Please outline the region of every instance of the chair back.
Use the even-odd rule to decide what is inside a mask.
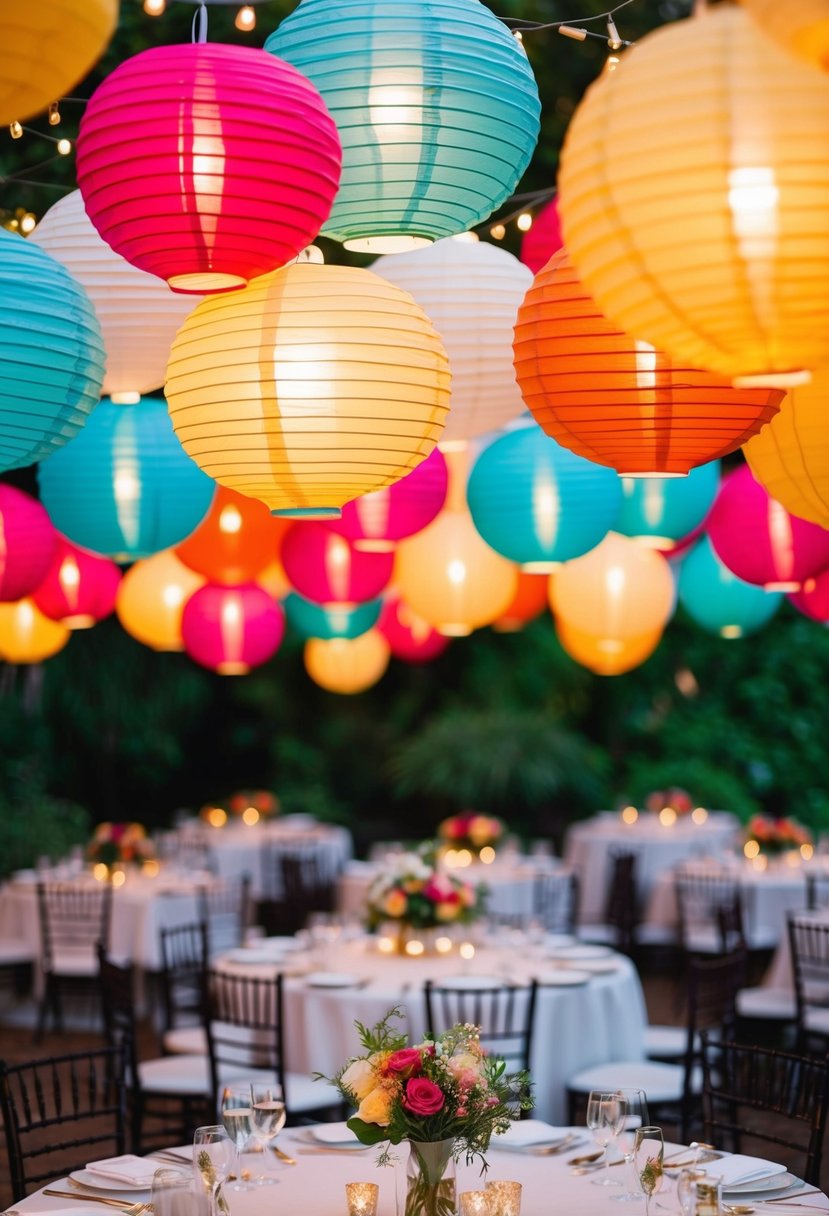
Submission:
[[[37,893],[41,942],[41,958],[44,971],[51,972],[57,960],[68,971],[73,960],[77,960],[80,972],[94,974],[95,951],[98,942],[109,943],[113,889],[109,882],[56,881],[42,880],[37,883]]]
[[[682,865],[676,869],[675,883],[680,941],[683,948],[690,953],[719,953],[721,948],[720,930],[718,920],[719,909],[739,902],[742,897],[740,885],[734,874],[709,864],[696,862]]]
[[[533,899],[533,911],[535,919],[550,933],[573,933],[576,926],[578,916],[579,882],[577,874],[570,870],[563,869],[540,873],[534,878]]]
[[[290,843],[270,842],[262,852],[262,892],[258,906],[258,921],[270,935],[294,934],[304,926],[311,912],[330,912],[334,910],[336,874],[332,873],[315,840],[303,841],[295,837]]]
[[[812,911],[829,905],[829,872],[820,873],[811,871],[806,873],[807,909]]]
[[[207,974],[206,1004],[207,1016],[206,1025],[212,1084],[215,1099],[218,1104],[222,1079],[227,1076],[266,1072],[277,1081],[285,1094],[282,982],[281,974],[267,979],[214,970]]]
[[[822,1041],[823,1051],[829,1038],[829,921],[804,913],[788,912],[787,919],[790,949],[794,979],[797,1012],[798,1048],[803,1050],[813,1037]]]
[[[160,936],[162,964],[160,978],[166,1032],[183,1025],[201,1025],[204,1021],[204,1005],[205,979],[208,960],[208,934],[206,922],[198,922],[161,930]]]
[[[103,943],[98,943],[97,950],[99,973],[99,986],[105,1037],[109,1047],[124,1051],[126,1085],[135,1087],[138,1082],[137,1062],[135,998],[135,977],[133,964],[119,964],[109,957]]]
[[[0,1101],[10,1172],[13,1203],[23,1200],[27,1194],[45,1182],[82,1167],[90,1160],[124,1153],[125,1132],[124,1055],[119,1048],[105,1048],[13,1065],[0,1061]]]
[[[743,903],[738,893],[734,900],[720,905],[717,909],[717,923],[719,932],[721,952],[726,953],[736,950],[748,948],[745,934],[743,910]]]
[[[250,875],[246,873],[239,877],[217,880],[199,889],[199,918],[206,925],[209,957],[214,957],[219,954],[242,945],[250,922]]]
[[[639,922],[639,898],[637,882],[637,853],[625,850],[617,850],[611,854],[611,871],[604,911],[604,922],[615,929],[617,949],[628,954],[632,951],[636,927]]]
[[[526,987],[507,983],[472,988],[460,981],[454,983],[450,980],[440,983],[426,979],[424,986],[426,1023],[429,1034],[438,1035],[458,1023],[469,1023],[480,1027],[480,1042],[487,1051],[504,1059],[510,1071],[528,1069],[532,1044],[538,983],[534,980]]]

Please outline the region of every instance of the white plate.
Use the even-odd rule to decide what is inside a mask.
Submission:
[[[86,1169],[80,1169],[70,1173],[69,1177],[74,1181],[88,1188],[127,1193],[148,1193],[151,1189],[151,1182],[138,1186],[94,1173]],[[158,1162],[157,1168],[162,1168],[162,1163]]]
[[[797,1183],[804,1185],[797,1177],[788,1172],[784,1172],[751,1181],[733,1185],[723,1188],[723,1194],[733,1196],[763,1193],[771,1193],[787,1189]]]
[[[592,975],[598,975],[614,973],[619,970],[618,962],[612,959],[578,959],[578,968],[572,969],[590,973]]]
[[[546,987],[570,987],[583,985],[592,978],[590,972],[584,970],[568,969],[564,969],[557,971],[540,972],[537,976],[539,985]]]
[[[457,975],[443,978],[436,982],[437,986],[470,991],[478,991],[504,987],[505,981],[501,978],[490,975]]]
[[[361,1148],[365,1147],[357,1138],[345,1122],[335,1122],[312,1126],[308,1129],[310,1137],[321,1143],[344,1148]]]
[[[546,951],[558,950],[577,945],[577,940],[574,935],[563,933],[553,933],[546,936],[544,947]]]
[[[315,972],[307,975],[306,980],[307,985],[313,987],[340,988],[353,987],[361,982],[360,977],[354,974],[329,972]]]
[[[280,960],[278,955],[271,951],[260,948],[241,947],[230,950],[223,956],[225,960],[237,963],[250,964],[269,964],[274,967],[278,966]]]
[[[609,957],[613,952],[610,947],[591,944],[583,944],[566,947],[553,948],[547,951],[549,956],[566,960],[572,960],[576,961],[600,959]]]

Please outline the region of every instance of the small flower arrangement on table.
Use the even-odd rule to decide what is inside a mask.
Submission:
[[[368,927],[373,930],[385,922],[392,922],[398,930],[398,951],[404,952],[405,930],[425,930],[472,922],[482,909],[482,897],[478,888],[454,875],[440,870],[432,854],[428,852],[408,852],[390,857],[369,887],[366,910]]]
[[[474,857],[478,857],[483,849],[493,850],[505,833],[505,824],[499,818],[472,811],[467,811],[443,820],[438,826],[438,836],[445,847],[454,851],[466,850]]]
[[[690,794],[685,790],[679,787],[671,787],[665,790],[655,790],[648,795],[645,800],[645,810],[657,814],[666,808],[675,812],[678,817],[689,814],[693,811],[695,804]]]
[[[201,808],[199,813],[201,820],[213,827],[224,827],[230,819],[239,820],[248,826],[253,826],[263,820],[278,815],[280,808],[279,800],[272,792],[265,790],[241,790],[220,801],[207,804]]]
[[[744,851],[747,857],[754,857],[760,854],[775,855],[792,850],[799,850],[812,844],[812,835],[806,827],[791,817],[775,817],[759,814],[750,819],[746,829],[746,840]]]
[[[155,856],[154,848],[143,825],[133,822],[101,822],[96,828],[86,850],[87,860],[93,864],[101,864],[110,868],[119,864],[141,865]]]

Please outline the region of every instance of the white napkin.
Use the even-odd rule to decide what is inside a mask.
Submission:
[[[150,1161],[133,1154],[125,1154],[120,1156],[86,1164],[86,1168],[92,1173],[130,1185],[138,1187],[151,1185],[154,1173],[160,1166],[158,1161]]]
[[[571,1128],[554,1126],[537,1119],[526,1119],[510,1123],[508,1130],[504,1133],[493,1137],[491,1144],[493,1148],[508,1148],[515,1149],[526,1148],[543,1144],[549,1144],[562,1140],[571,1132]]]
[[[746,1155],[734,1154],[712,1162],[705,1163],[704,1167],[711,1176],[720,1178],[725,1187],[737,1185],[770,1177],[786,1171],[785,1165]]]

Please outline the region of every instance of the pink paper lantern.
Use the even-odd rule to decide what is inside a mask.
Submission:
[[[233,587],[207,584],[193,594],[184,607],[181,628],[184,647],[189,656],[201,665],[223,675],[240,675],[265,662],[277,651],[284,635],[285,623],[282,607],[262,588],[253,582]]]
[[[3,484],[0,488],[0,601],[16,601],[31,594],[45,578],[51,564],[57,540],[57,534],[45,509],[38,500],[11,486]]]
[[[106,77],[86,106],[77,141],[77,178],[89,217],[107,244],[133,264],[166,280],[173,290],[195,293],[227,291],[288,262],[315,238],[328,215],[340,181],[341,147],[335,125],[316,87],[292,66],[260,49],[205,43],[154,47],[127,60]]]
[[[793,516],[756,481],[747,465],[742,465],[723,481],[706,522],[706,530],[717,555],[726,567],[744,581],[778,591],[798,591],[806,579],[829,567],[829,531]]]
[[[422,530],[436,517],[445,502],[448,483],[448,473],[445,459],[439,448],[434,448],[429,456],[411,472],[387,487],[364,494],[343,506],[341,519],[326,524],[331,530],[353,542],[356,549],[366,552],[380,552],[393,550],[396,541]]]
[[[563,240],[558,211],[558,200],[557,195],[537,213],[530,228],[522,238],[519,259],[536,274],[563,245]]]
[[[45,578],[33,595],[34,602],[45,616],[61,622],[71,629],[88,628],[113,613],[122,572],[114,561],[82,549],[57,534],[57,542],[51,564]]]
[[[440,633],[414,611],[399,597],[395,596],[385,602],[376,628],[384,635],[395,657],[409,663],[421,663],[433,660],[445,651],[451,639]]]
[[[795,608],[804,615],[813,620],[822,623],[829,623],[829,570],[806,579],[799,591],[791,593],[787,597]]]
[[[333,532],[324,524],[312,521],[302,521],[294,524],[284,536],[280,556],[285,573],[294,588],[307,599],[324,604],[333,603],[344,604],[359,603],[379,596],[390,580],[394,564],[394,552],[366,552],[358,550],[351,541]]]

